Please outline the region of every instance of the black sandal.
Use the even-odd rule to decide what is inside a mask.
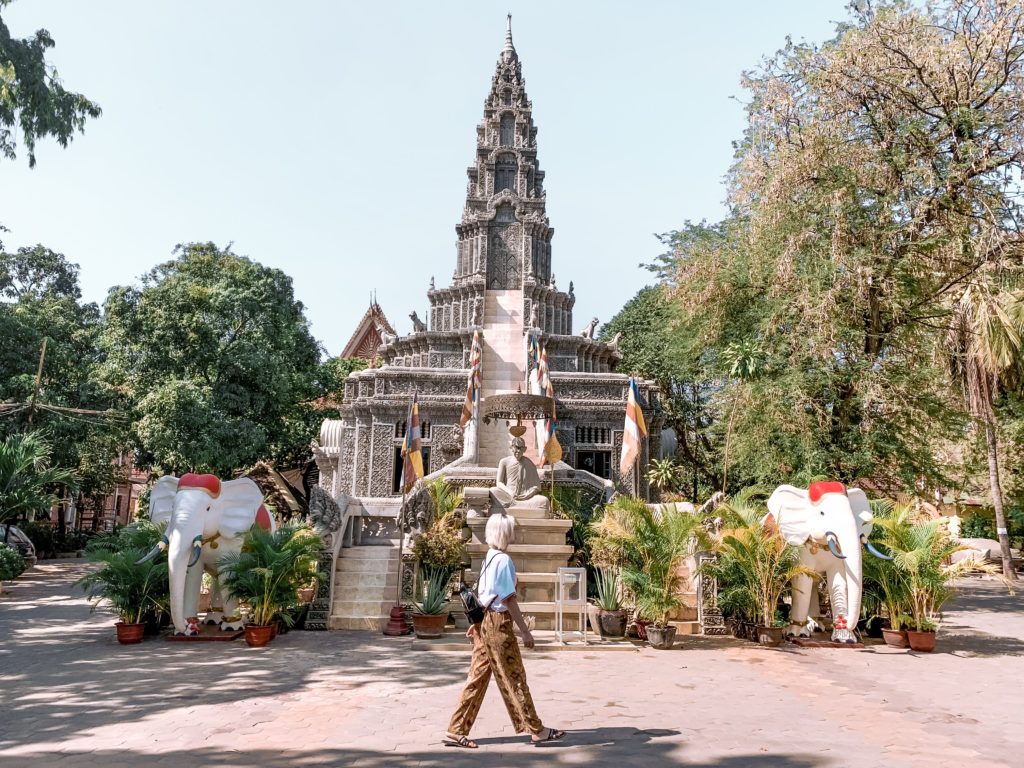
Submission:
[[[478,745],[472,741],[465,735],[457,735],[446,732],[443,741],[444,745],[454,747],[470,749],[477,749]]]
[[[562,738],[566,735],[566,731],[552,728],[548,728],[548,733],[543,739],[531,739],[532,743],[536,745],[552,741],[556,741]]]

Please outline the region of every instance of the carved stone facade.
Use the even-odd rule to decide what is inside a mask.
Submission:
[[[347,380],[338,419],[325,422],[314,453],[321,472],[321,486],[335,496],[346,494],[359,521],[363,544],[396,541],[402,496],[398,483],[406,418],[414,395],[418,397],[425,470],[433,474],[457,462],[446,475],[458,487],[493,485],[495,470],[463,456],[463,433],[459,427],[474,331],[479,331],[486,351],[497,337],[503,337],[508,361],[483,353],[483,397],[515,390],[519,381],[526,392],[521,350],[531,332],[546,350],[558,415],[556,427],[564,458],[555,470],[555,483],[607,491],[610,483],[618,484],[619,491],[651,495],[641,469],[660,452],[661,404],[654,382],[639,382],[640,399],[652,441],[644,443],[638,465],[623,478],[618,476],[629,376],[614,372],[621,357],[616,343],[605,343],[573,331],[573,284],[566,293],[557,287],[552,269],[552,229],[546,214],[545,179],[537,158],[537,134],[519,60],[509,31],[495,71],[477,135],[474,163],[468,170],[467,194],[457,234],[454,274],[449,286],[436,286],[432,277],[427,293],[430,304],[428,323],[401,339],[385,333],[377,351],[381,366],[353,373]],[[487,366],[517,369],[518,380],[495,384]],[[408,562],[400,577],[401,602],[411,604],[413,584]],[[343,594],[334,596],[339,605],[348,602]],[[510,351],[520,350],[517,363]]]

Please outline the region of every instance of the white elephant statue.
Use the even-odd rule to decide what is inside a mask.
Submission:
[[[210,610],[205,617],[206,624],[218,624],[223,631],[240,629],[243,625],[236,601],[226,596],[218,570],[218,560],[225,552],[240,552],[246,531],[255,523],[267,530],[276,530],[275,522],[263,502],[262,492],[253,480],[245,478],[222,482],[216,476],[208,474],[185,474],[180,479],[169,475],[161,477],[152,488],[149,505],[151,519],[156,524],[167,522],[167,529],[161,542],[139,562],[151,559],[164,549],[168,550],[171,613],[175,634],[189,636],[199,633],[197,611],[203,571],[209,573],[212,579]]]
[[[862,490],[855,488],[846,489],[840,482],[815,482],[806,490],[787,485],[778,486],[766,504],[772,517],[788,544],[802,547],[800,563],[824,576],[829,592],[834,623],[832,642],[856,643],[855,628],[860,614],[862,595],[862,544],[873,556],[890,559],[881,553],[868,541],[873,519],[867,498]],[[792,606],[787,634],[809,637],[809,610],[817,594],[817,580],[808,575],[799,575],[792,582]]]

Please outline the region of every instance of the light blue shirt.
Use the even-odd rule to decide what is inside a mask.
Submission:
[[[507,612],[505,601],[516,594],[516,573],[514,565],[509,555],[499,550],[490,548],[481,567],[481,573],[477,587],[477,594],[482,604],[497,612]]]

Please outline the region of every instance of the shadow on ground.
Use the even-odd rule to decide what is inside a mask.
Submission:
[[[65,562],[61,568],[47,568],[45,564],[26,574],[29,578],[15,583],[0,603],[0,696],[3,703],[0,721],[0,748],[58,742],[95,727],[130,719],[135,722],[153,714],[191,704],[214,705],[299,691],[312,682],[330,679],[334,689],[353,690],[389,682],[405,687],[439,687],[465,679],[467,661],[460,655],[438,656],[425,665],[420,654],[395,652],[397,646],[410,644],[411,638],[390,639],[370,632],[292,632],[280,636],[270,647],[251,649],[242,641],[207,643],[171,643],[158,636],[135,646],[117,644],[112,615],[98,612],[90,615],[82,590],[72,584],[90,567],[82,561]]]
[[[414,765],[423,768],[448,768],[452,766],[477,766],[484,763],[510,768],[526,768],[541,764],[559,766],[577,765],[600,766],[647,765],[696,768],[826,768],[834,764],[828,758],[815,756],[743,754],[703,761],[697,754],[691,760],[684,753],[697,750],[667,737],[679,737],[679,732],[674,730],[646,731],[629,728],[598,728],[570,732],[564,741],[533,748],[523,743],[523,739],[479,739],[479,750],[447,748],[440,745],[425,750],[401,753],[339,748],[282,751],[262,749],[239,751],[226,751],[204,748],[159,754],[160,765],[247,766],[266,768],[302,768],[306,766],[357,766],[361,768],[388,768]],[[87,753],[65,752],[59,764],[63,766],[105,766],[111,768],[149,764],[155,756],[135,751],[100,750]],[[5,768],[36,768],[49,756],[40,754],[4,761]],[[515,752],[505,748],[514,743]]]

